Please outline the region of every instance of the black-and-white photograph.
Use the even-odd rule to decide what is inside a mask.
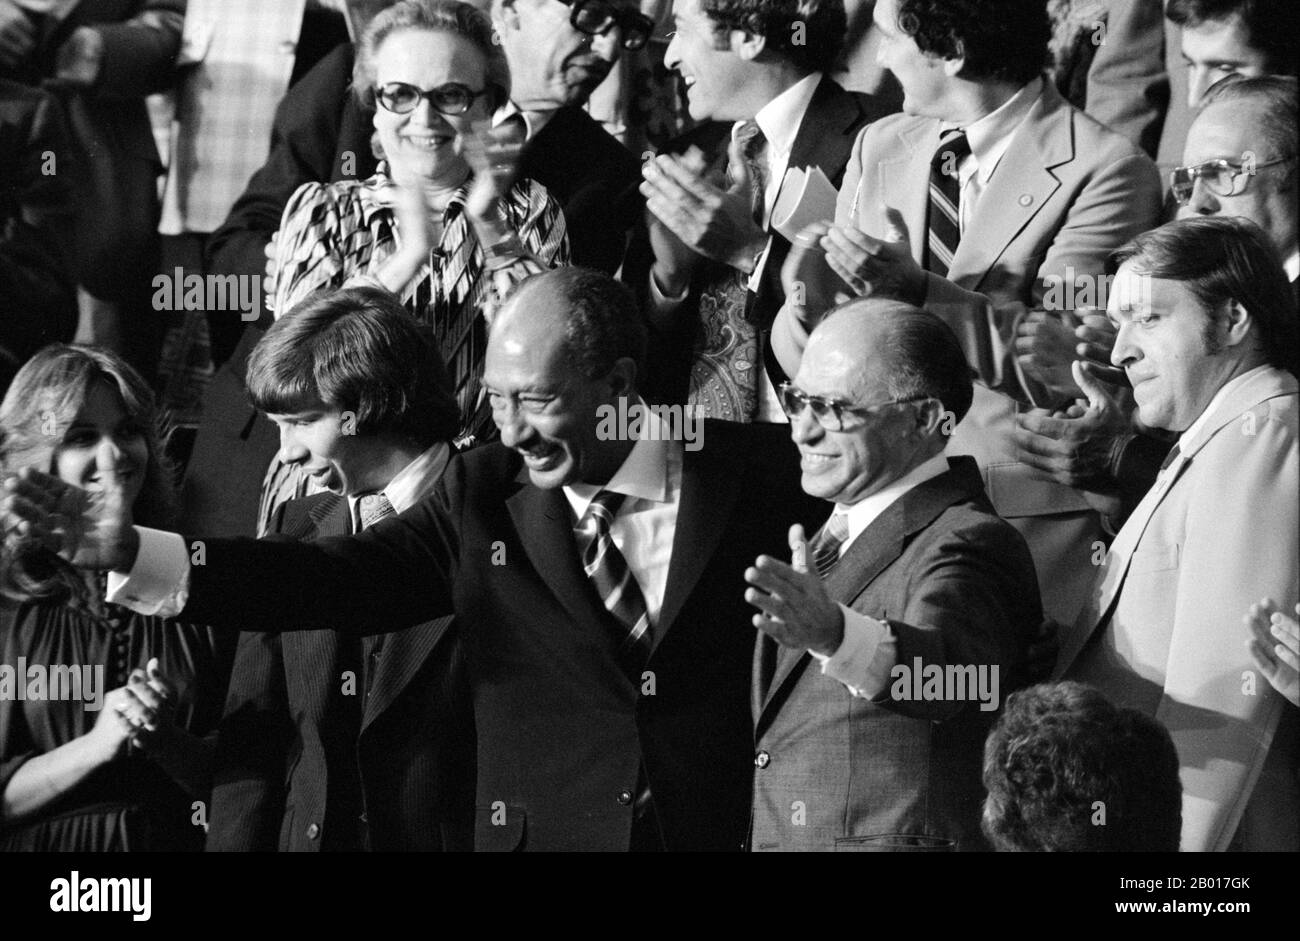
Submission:
[[[1233,915],[1294,910],[1288,892],[1250,867],[1270,857],[1186,854],[1300,852],[1300,175],[1296,160],[1300,5],[1293,0],[0,0],[0,854],[0,873],[30,880],[15,915],[116,912],[115,922],[193,923],[171,915],[235,878],[228,862],[175,853],[975,853],[919,865],[991,888],[1014,871],[1058,884],[1065,869],[1018,864],[1001,853],[1063,853],[1092,880],[1075,891],[1084,912]],[[305,881],[301,863],[261,856],[247,872]],[[833,874],[882,879],[885,867],[833,865]]]

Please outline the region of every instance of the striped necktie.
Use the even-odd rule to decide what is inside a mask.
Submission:
[[[362,495],[358,502],[361,530],[366,530],[379,521],[396,515],[395,509],[385,495],[381,492]]]
[[[960,189],[959,168],[963,159],[971,153],[969,142],[964,132],[958,131],[943,139],[932,160],[929,189],[928,230],[927,250],[925,254],[925,268],[941,277],[947,276],[961,238],[960,217]]]
[[[810,546],[810,552],[814,566],[820,577],[824,580],[840,559],[839,550],[848,537],[847,515],[837,510],[832,515],[814,538]]]
[[[620,652],[642,665],[648,658],[652,641],[649,618],[643,595],[624,558],[614,544],[611,534],[612,520],[625,498],[623,494],[602,490],[591,502],[574,531],[586,575],[590,579],[606,609],[614,616],[619,626]]]

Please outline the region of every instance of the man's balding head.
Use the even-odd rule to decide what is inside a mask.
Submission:
[[[625,396],[636,400],[635,381],[645,348],[645,329],[628,288],[606,275],[589,269],[566,267],[536,275],[519,285],[494,318],[485,359],[484,384],[503,443],[522,455],[534,484],[545,489],[581,482],[605,483],[630,452],[632,441],[602,439],[597,433],[599,409]]]
[[[947,436],[970,407],[972,390],[969,367],[953,332],[934,315],[901,302],[867,298],[851,301],[832,312],[812,334],[793,385],[802,393],[839,403],[844,430],[837,430],[831,414],[820,422],[806,409],[792,418],[792,437],[801,450],[805,492],[849,506],[884,488],[944,449]]]

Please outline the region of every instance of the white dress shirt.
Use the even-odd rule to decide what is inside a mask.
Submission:
[[[997,109],[964,128],[971,151],[958,166],[960,189],[959,220],[961,232],[965,233],[980,198],[1015,135],[1043,91],[1043,79],[1039,77],[1028,83]],[[941,137],[956,129],[957,125],[945,124],[941,130]]]
[[[819,71],[804,77],[761,108],[753,118],[766,138],[765,154],[766,174],[761,225],[766,230],[782,183],[789,166],[789,161],[795,140],[808,108],[823,75]],[[757,391],[758,407],[757,422],[789,422],[765,368],[759,368]],[[690,288],[676,297],[668,297],[659,289],[652,272],[649,276],[649,300],[660,316],[667,316],[685,300]],[[749,289],[756,292],[761,284],[772,242],[770,233],[748,282]],[[732,128],[732,140],[749,121],[739,121]]]
[[[140,542],[135,564],[127,575],[108,572],[106,600],[129,608],[141,614],[174,617],[183,609],[188,597],[191,551],[179,534],[135,526]],[[394,476],[383,491],[396,512],[402,512],[432,493],[450,458],[450,449],[446,443],[438,442],[422,453]],[[360,532],[359,496],[348,496],[352,533]]]
[[[839,604],[844,617],[844,635],[840,646],[830,658],[815,651],[809,651],[820,665],[822,674],[842,682],[855,697],[873,699],[886,688],[897,657],[897,640],[888,624]],[[946,455],[942,451],[916,467],[899,479],[851,506],[837,505],[834,512],[847,514],[848,538],[839,546],[840,559],[857,538],[884,512],[913,488],[949,470]]]

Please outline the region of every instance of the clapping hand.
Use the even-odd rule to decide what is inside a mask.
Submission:
[[[508,194],[518,175],[524,142],[516,125],[508,122],[494,128],[487,122],[475,123],[471,131],[461,135],[461,154],[474,172],[474,180],[466,200],[465,210],[473,220],[498,221],[500,200]]]
[[[33,468],[27,468],[6,480],[0,510],[6,542],[13,538],[34,540],[78,568],[97,570],[113,569],[126,572],[134,563],[138,547],[138,537],[132,525],[132,515],[121,476],[117,473],[117,455],[112,443],[105,438],[95,455],[103,488],[96,492],[89,492]]]
[[[753,624],[784,646],[800,650],[806,649],[828,656],[832,656],[842,643],[844,627],[843,614],[827,592],[819,574],[806,570],[810,556],[803,526],[792,525],[789,535],[793,566],[766,555],[758,557],[754,566],[745,570],[745,579],[753,587],[746,589],[745,600],[761,612],[753,616]]]
[[[1272,686],[1293,705],[1300,706],[1300,622],[1279,611],[1272,599],[1265,599],[1252,605],[1244,619],[1252,634],[1247,644],[1258,667]],[[1300,619],[1300,604],[1296,604],[1294,613]]]
[[[887,238],[876,238],[851,226],[832,226],[822,241],[828,266],[859,296],[872,296],[903,301],[919,307],[923,304],[926,292],[926,274],[912,256],[909,231],[901,214],[895,208],[885,206],[884,211],[888,226]]]
[[[1017,415],[1015,438],[1019,460],[1067,486],[1104,491],[1114,487],[1111,469],[1111,456],[1116,443],[1131,428],[1117,389],[1105,385],[1096,377],[1098,366],[1075,360],[1072,365],[1072,376],[1088,397],[1063,412],[1052,413],[1039,409]]]

